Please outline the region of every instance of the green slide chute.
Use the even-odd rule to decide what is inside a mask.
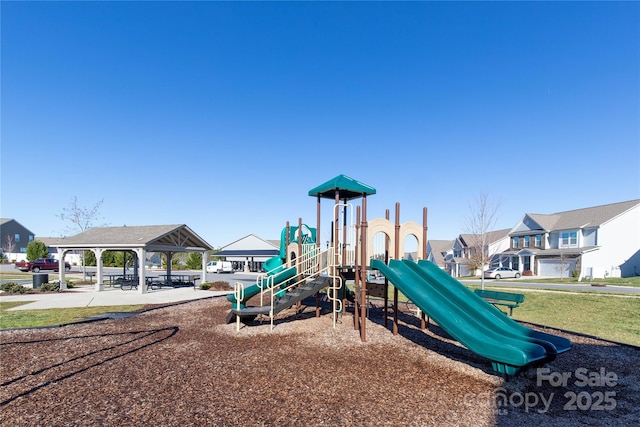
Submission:
[[[509,324],[515,322],[476,295],[455,279],[444,272],[448,279],[438,273],[428,264],[420,264],[407,260],[391,260],[388,266],[380,260],[371,260],[371,267],[378,270],[409,299],[413,302],[451,336],[473,352],[490,360],[494,370],[502,374],[513,375],[526,366],[551,360],[559,353],[571,349],[571,342],[562,338],[536,332],[522,325],[516,326]]]

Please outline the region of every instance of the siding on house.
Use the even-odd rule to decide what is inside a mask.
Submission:
[[[580,277],[590,276],[599,278],[613,276],[627,277],[640,274],[640,199],[550,214],[527,214],[514,226],[509,234],[511,243],[509,250],[501,253],[501,264],[522,270],[528,267],[537,275],[563,276],[576,273]],[[541,245],[523,245],[525,239],[533,240],[536,236],[542,236]]]
[[[2,248],[2,252],[10,262],[16,260],[22,260],[26,259],[26,249],[28,244],[35,239],[35,234],[14,219],[8,218],[0,218],[0,247]]]

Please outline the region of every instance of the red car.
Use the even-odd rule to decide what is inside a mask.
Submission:
[[[20,261],[15,263],[15,267],[22,271],[38,272],[41,270],[52,270],[58,273],[59,269],[59,263],[57,260],[50,258],[37,258],[36,260],[31,262],[27,261]],[[70,271],[71,267],[69,263],[65,262],[65,271]]]

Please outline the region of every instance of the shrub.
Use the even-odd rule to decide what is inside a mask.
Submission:
[[[530,270],[524,270],[522,274],[524,276],[533,276],[533,272]]]
[[[577,279],[579,276],[579,271],[577,270],[572,270],[571,272],[571,276],[575,279]]]
[[[60,286],[58,282],[53,282],[49,283],[44,283],[37,289],[41,292],[48,292],[59,291]]]
[[[30,290],[29,289],[18,283],[14,282],[7,282],[1,285],[0,286],[0,290],[4,291],[11,294],[19,293],[20,294],[26,293]]]
[[[227,291],[231,289],[229,285],[229,282],[223,281],[217,281],[211,283],[207,282],[203,283],[200,285],[200,289],[209,290]]]

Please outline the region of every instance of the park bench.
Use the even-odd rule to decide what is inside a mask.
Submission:
[[[474,292],[486,301],[492,304],[498,308],[497,306],[504,306],[509,308],[509,315],[512,316],[513,309],[519,307],[522,302],[524,302],[525,296],[521,294],[500,291],[476,289]]]

